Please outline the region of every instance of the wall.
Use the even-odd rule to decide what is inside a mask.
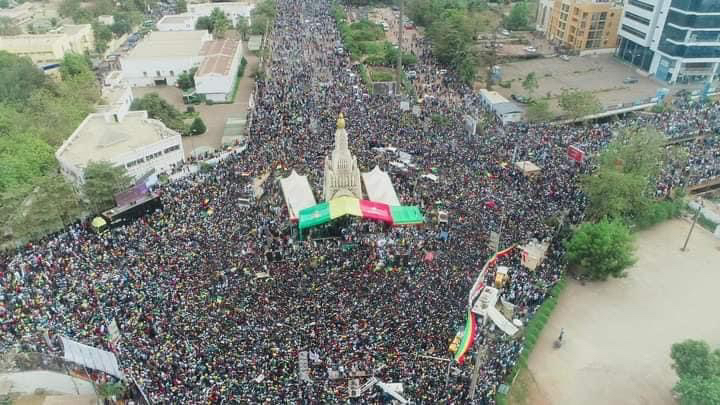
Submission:
[[[155,86],[155,80],[167,79],[167,85],[175,85],[178,76],[184,71],[188,71],[192,68],[200,65],[200,57],[183,59],[158,59],[154,60],[146,59],[121,59],[121,68],[123,72],[124,79],[133,87],[142,86]],[[156,76],[159,70],[161,76]]]

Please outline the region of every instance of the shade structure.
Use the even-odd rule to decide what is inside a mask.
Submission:
[[[377,220],[392,224],[416,224],[424,222],[424,217],[417,206],[406,207],[402,206],[390,206],[381,202],[365,200],[361,200],[353,197],[343,196],[324,203],[318,204],[314,206],[301,210],[299,214],[299,226],[300,230],[305,229],[326,223],[333,219],[348,215],[356,216],[368,219]]]
[[[402,225],[419,224],[424,222],[424,217],[417,206],[392,206],[391,211],[394,225]]]
[[[304,209],[309,208],[316,205],[316,201],[306,175],[302,176],[293,170],[288,177],[280,179],[281,188],[284,196],[290,219],[293,221],[298,220],[298,213]]]
[[[301,230],[323,224],[331,220],[329,203],[326,202],[304,209],[299,212],[299,227]]]
[[[329,203],[330,214],[331,220],[345,215],[362,216],[362,213],[360,207],[360,201],[359,199],[347,196],[344,196],[332,199]]]

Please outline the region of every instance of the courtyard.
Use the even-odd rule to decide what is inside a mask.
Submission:
[[[670,390],[677,380],[669,358],[671,344],[687,339],[705,340],[713,347],[720,345],[720,325],[717,321],[717,310],[720,306],[720,294],[716,291],[720,281],[720,241],[705,229],[696,226],[686,252],[679,251],[691,224],[685,220],[673,220],[636,234],[637,262],[627,273],[627,277],[583,285],[571,280],[562,295],[529,360],[529,373],[522,373],[512,391],[523,390],[522,401],[515,400],[515,404],[577,404],[594,405],[617,404],[638,405],[643,404],[662,405],[675,403]],[[562,327],[566,332],[560,350],[552,347]]]

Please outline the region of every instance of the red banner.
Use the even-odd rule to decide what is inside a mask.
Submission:
[[[585,152],[578,148],[574,146],[570,145],[567,150],[567,154],[570,159],[578,162],[582,162],[584,160]]]
[[[362,213],[363,218],[373,219],[391,223],[393,222],[391,212],[390,206],[383,203],[366,200],[360,200],[360,210]]]

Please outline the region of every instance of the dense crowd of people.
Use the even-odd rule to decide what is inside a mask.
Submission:
[[[328,0],[278,0],[278,14],[273,26],[265,77],[258,82],[247,150],[227,156],[210,171],[193,173],[160,187],[164,210],[103,234],[95,234],[81,224],[0,257],[0,353],[13,348],[58,354],[61,350],[53,338],[62,335],[99,348],[109,348],[108,322],[116,320],[122,336],[115,350],[123,372],[137,382],[153,403],[184,404],[217,403],[347,403],[349,373],[360,371],[383,382],[403,383],[403,396],[416,403],[467,403],[472,362],[447,368],[448,344],[463,325],[468,291],[491,252],[489,232],[501,232],[501,248],[537,239],[550,242],[547,259],[533,272],[522,266],[516,253],[501,263],[511,268],[509,282],[502,291],[503,298],[516,306],[514,317],[526,322],[564,272],[563,248],[556,234],[558,221],[581,222],[586,201],[575,179],[592,168],[588,162],[578,163],[567,159],[566,146],[573,144],[592,154],[604,148],[616,130],[634,126],[654,126],[676,139],[690,133],[714,131],[720,124],[718,105],[688,105],[673,113],[634,116],[618,121],[587,126],[536,124],[500,125],[489,113],[482,113],[476,134],[467,134],[464,117],[468,110],[481,111],[479,99],[449,74],[440,76],[426,42],[415,37],[409,46],[419,56],[417,92],[435,96],[425,98],[419,116],[400,109],[397,98],[367,94],[350,59],[333,51],[340,41]],[[332,149],[337,113],[345,113],[351,148],[364,172],[377,165],[389,171],[403,205],[420,205],[427,218],[423,226],[403,227],[343,218],[299,240],[290,223],[277,179],[293,170],[307,175],[317,196],[322,192],[323,160]],[[493,404],[495,391],[517,360],[522,341],[506,337],[490,324],[481,329],[476,348],[483,345],[488,351],[481,368],[475,403]],[[663,189],[720,176],[720,146],[712,137],[698,142],[683,143],[690,152],[686,167],[668,167],[662,180]],[[238,204],[256,179],[267,175],[261,196],[248,208]],[[376,147],[391,145],[411,155],[413,163],[401,169],[389,164],[398,158]],[[310,352],[309,382],[298,380],[298,353]],[[525,176],[512,162],[530,160],[543,169],[539,176]],[[355,401],[380,404],[386,399],[379,390],[371,390]],[[434,222],[437,209],[449,212],[448,224]],[[491,285],[495,272],[489,271],[486,282]],[[437,181],[420,176],[433,173]],[[47,331],[51,346],[42,338]]]

